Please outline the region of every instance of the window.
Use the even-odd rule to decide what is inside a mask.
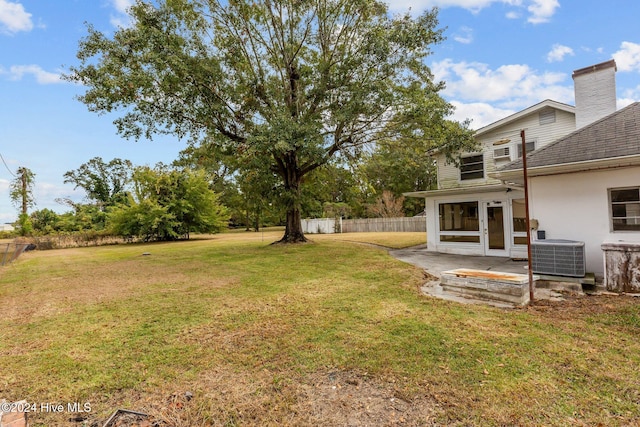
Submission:
[[[512,232],[513,240],[514,245],[527,245],[526,207],[524,199],[515,199],[511,201],[512,205],[513,228]]]
[[[460,179],[463,180],[480,179],[484,178],[484,167],[483,156],[482,154],[478,154],[460,158]]]
[[[526,145],[526,151],[527,153],[531,152],[535,150],[535,141],[529,141],[525,143]],[[518,144],[517,145],[517,152],[518,158],[522,158],[522,144],[520,143]]]
[[[551,109],[546,110],[542,111],[539,114],[539,124],[542,125],[548,124],[555,123],[556,119],[556,115],[555,110]]]
[[[480,239],[478,209],[478,202],[470,202],[448,203],[439,204],[439,217],[440,233],[439,237],[441,242],[455,242],[480,243]]]
[[[609,196],[611,209],[612,231],[640,231],[640,187],[633,188],[613,189],[609,190]]]

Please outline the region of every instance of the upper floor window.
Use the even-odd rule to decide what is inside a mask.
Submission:
[[[526,151],[527,153],[531,152],[535,150],[535,141],[529,141],[525,143],[526,145]],[[518,142],[517,147],[517,152],[518,158],[522,158],[522,144]]]
[[[611,214],[612,231],[640,231],[640,186],[633,188],[610,189],[609,194]]]
[[[539,124],[542,125],[548,124],[555,123],[556,119],[556,114],[555,110],[551,109],[546,110],[542,111],[539,114]]]
[[[463,180],[480,179],[484,178],[484,167],[483,154],[476,154],[478,155],[465,156],[460,159],[460,179]]]

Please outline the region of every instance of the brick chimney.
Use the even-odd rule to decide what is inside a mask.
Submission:
[[[617,69],[614,59],[609,61],[579,69],[574,71],[572,77],[574,81],[576,112],[576,128],[579,129],[616,111],[616,96],[615,73]]]

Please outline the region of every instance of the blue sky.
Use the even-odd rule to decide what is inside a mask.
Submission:
[[[614,58],[617,63],[617,93],[619,108],[640,99],[640,33],[636,22],[640,12],[640,2],[629,0],[596,1],[540,0],[402,0],[391,3],[392,11],[418,13],[426,8],[439,6],[440,25],[445,28],[446,42],[436,46],[428,61],[436,78],[448,84],[442,95],[456,106],[455,119],[472,118],[472,127],[478,128],[548,98],[573,105],[573,70]],[[126,9],[133,0],[0,0],[0,153],[13,173],[20,166],[29,167],[36,175],[35,197],[38,209],[49,208],[62,212],[66,209],[54,200],[66,196],[80,202],[84,196],[82,192],[63,182],[63,174],[96,156],[108,161],[116,157],[130,160],[139,165],[173,161],[185,143],[165,136],[148,141],[128,141],[118,136],[112,122],[115,116],[101,116],[90,112],[74,97],[83,93],[83,87],[59,80],[59,75],[77,62],[75,56],[79,39],[86,35],[85,21],[91,23],[100,31],[111,34],[118,26],[127,24]],[[8,186],[12,176],[0,162],[0,222],[15,221],[16,211],[9,201]]]

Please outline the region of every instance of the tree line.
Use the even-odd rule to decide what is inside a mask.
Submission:
[[[84,190],[86,198],[81,204],[68,199],[58,199],[58,202],[72,209],[60,215],[51,209],[36,210],[26,217],[21,214],[18,227],[21,234],[47,234],[85,232],[89,231],[131,239],[150,240],[176,240],[190,237],[190,233],[212,233],[219,232],[228,225],[228,210],[219,202],[219,197],[211,188],[209,178],[203,170],[191,170],[163,165],[134,167],[129,160],[114,159],[106,163],[99,157],[95,157],[74,170],[64,173],[64,181]],[[30,201],[34,203],[31,188],[27,187],[27,193],[11,193],[15,204],[22,204],[22,195],[27,194]]]
[[[84,202],[75,202],[70,199],[56,199],[69,210],[62,214],[50,209],[40,209],[28,214],[22,209],[18,223],[22,234],[48,234],[92,231],[130,238],[134,237],[146,240],[173,240],[188,237],[190,233],[213,233],[229,226],[257,231],[266,226],[285,225],[286,211],[281,201],[283,191],[276,175],[267,169],[261,171],[211,157],[204,149],[187,148],[172,165],[134,166],[130,161],[116,158],[107,162],[98,156],[64,174],[64,182],[84,191]],[[300,202],[302,217],[320,217],[347,218],[414,216],[424,209],[420,199],[404,198],[401,193],[429,188],[434,182],[432,162],[426,154],[425,145],[415,141],[412,147],[403,142],[402,147],[380,144],[371,152],[363,154],[357,162],[347,163],[329,162],[311,173],[305,183]],[[12,198],[18,207],[35,206],[32,190],[35,175],[26,168],[19,168],[19,178],[14,180]],[[25,173],[28,185],[22,186]]]

